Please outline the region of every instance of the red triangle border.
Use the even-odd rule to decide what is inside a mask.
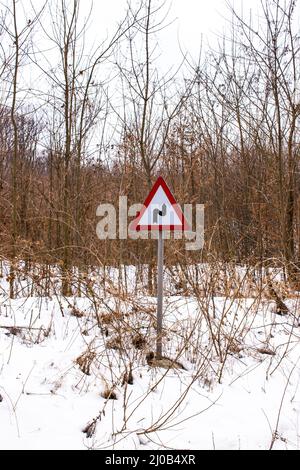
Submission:
[[[150,231],[161,231],[165,230],[172,231],[184,231],[191,230],[181,209],[163,178],[160,176],[156,181],[146,199],[144,202],[142,209],[135,219],[130,223],[129,229],[137,231],[145,230]],[[178,217],[182,223],[179,225],[139,225],[139,221],[142,217],[146,210],[149,206],[151,202],[159,187],[162,187],[170,203],[174,209]]]

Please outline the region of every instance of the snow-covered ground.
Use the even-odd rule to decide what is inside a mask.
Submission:
[[[164,307],[164,355],[179,362],[185,369],[155,367],[149,365],[146,356],[147,352],[155,350],[155,299],[138,293],[123,296],[108,295],[74,297],[66,299],[54,295],[50,298],[42,297],[20,297],[12,301],[3,293],[8,290],[4,280],[0,302],[0,449],[221,449],[300,449],[300,338],[298,298],[294,297],[285,301],[291,313],[283,316],[275,314],[273,302],[267,299],[251,298],[175,296],[166,296]]]

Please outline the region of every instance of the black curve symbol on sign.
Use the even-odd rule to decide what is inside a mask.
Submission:
[[[167,208],[166,204],[163,204],[162,206],[162,210],[156,209],[153,212],[153,223],[158,223],[158,216],[165,216],[167,212]]]

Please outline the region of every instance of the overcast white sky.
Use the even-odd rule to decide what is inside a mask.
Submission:
[[[213,44],[217,33],[222,33],[226,27],[227,21],[230,16],[226,3],[234,3],[236,9],[243,9],[245,13],[251,9],[256,13],[259,8],[260,0],[165,0],[166,4],[165,11],[170,7],[167,23],[168,21],[173,22],[168,28],[160,32],[159,36],[162,55],[162,60],[171,64],[180,62],[181,58],[179,42],[184,52],[188,51],[192,55],[196,58],[200,50],[201,38],[204,44]],[[93,4],[93,11],[90,30],[90,37],[96,42],[101,41],[106,35],[110,36],[116,25],[124,16],[126,11],[128,0],[81,0],[81,6],[82,16],[87,15]],[[19,12],[19,20],[23,16],[27,17],[30,13],[32,4],[38,10],[45,0],[19,0],[24,9]],[[154,5],[164,4],[164,0],[153,0]],[[132,4],[139,4],[139,0],[131,0]],[[49,3],[50,9],[55,3],[50,0]],[[44,18],[44,24],[47,17],[47,14]],[[10,4],[9,0],[5,0]]]
[[[172,23],[166,28],[159,32],[158,38],[160,54],[157,66],[168,70],[173,66],[176,70],[182,59],[184,54],[188,53],[197,61],[202,41],[204,49],[215,44],[217,35],[221,35],[229,27],[230,14],[226,2],[234,3],[236,9],[243,9],[246,17],[250,7],[256,14],[260,4],[260,0],[166,0],[165,13],[170,9],[165,23]],[[107,37],[111,37],[118,23],[124,18],[129,0],[80,0],[82,22],[93,4],[90,28],[86,40],[88,50],[100,43]],[[28,61],[27,66],[23,68],[21,73],[24,89],[35,88],[43,91],[44,85],[40,70],[34,69]],[[37,12],[46,0],[18,0],[18,21],[20,26],[33,17],[32,5]],[[49,62],[45,67],[50,71],[51,65],[55,67],[58,57],[53,51],[53,46],[48,48],[49,44],[45,45],[41,39],[46,34],[35,32],[34,41],[41,50],[47,50],[46,57]],[[45,30],[51,34],[51,16],[48,11],[43,17],[43,23]],[[47,9],[53,9],[57,2],[49,0]],[[153,5],[162,5],[165,0],[153,0]],[[140,0],[131,0],[132,5],[139,4]],[[7,5],[11,5],[11,0],[5,0]],[[19,99],[23,94],[22,89],[19,93]],[[31,95],[27,95],[31,101]],[[45,60],[42,55],[41,60]]]
[[[184,52],[188,51],[192,55],[196,58],[199,53],[201,42],[213,44],[215,40],[216,34],[221,34],[228,25],[227,21],[230,17],[229,10],[226,3],[234,4],[236,9],[243,9],[246,15],[250,8],[255,13],[259,10],[260,0],[166,0],[166,12],[168,4],[170,8],[168,20],[173,23],[164,30],[159,33],[160,43],[160,47],[162,51],[162,60],[169,61],[170,64],[179,62],[181,58],[179,43]],[[128,0],[93,0],[94,7],[93,22],[96,35],[107,28],[109,30],[114,27],[115,22],[123,17]],[[88,11],[88,5],[91,5],[92,0],[83,0],[84,8]],[[156,4],[162,4],[164,0],[156,0]],[[134,0],[137,4],[139,0]]]

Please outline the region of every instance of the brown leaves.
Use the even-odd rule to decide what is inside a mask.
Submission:
[[[263,354],[275,356],[276,354],[275,352],[270,349],[266,348],[260,348],[256,350],[260,353]]]
[[[90,368],[92,364],[92,363],[96,356],[95,352],[89,350],[87,351],[81,355],[76,359],[76,363],[78,364],[80,369],[84,374],[89,375],[90,375]]]
[[[148,365],[152,367],[158,367],[166,369],[180,369],[185,370],[184,366],[180,363],[174,360],[170,359],[166,357],[156,358],[153,352],[151,352],[146,355],[146,360]]]

